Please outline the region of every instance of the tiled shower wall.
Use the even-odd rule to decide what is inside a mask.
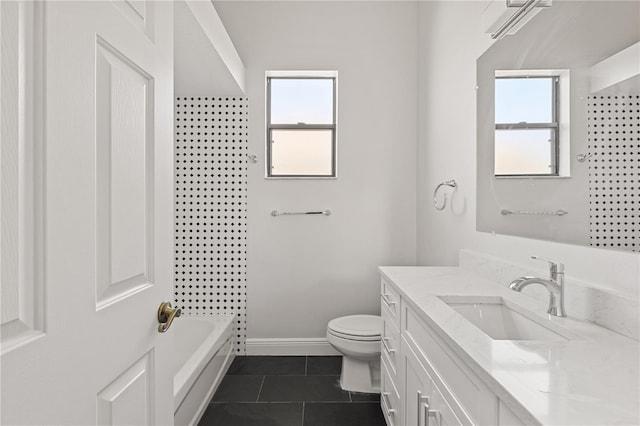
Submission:
[[[640,95],[600,95],[588,97],[588,135],[590,215],[590,246],[621,249],[640,252]]]
[[[248,102],[246,98],[230,97],[189,97],[176,97],[175,120],[175,278],[174,299],[185,314],[213,315],[222,313],[235,315],[235,343],[238,354],[245,354],[246,324],[246,218],[247,196]]]

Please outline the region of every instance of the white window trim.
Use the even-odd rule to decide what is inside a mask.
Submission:
[[[529,178],[553,179],[570,177],[570,147],[571,143],[570,132],[570,70],[566,69],[539,69],[535,70],[530,69],[526,70],[495,70],[495,77],[520,77],[529,76],[546,77],[559,76],[559,84],[557,96],[558,100],[558,113],[559,117],[558,126],[559,137],[558,144],[558,176],[533,176],[529,175],[515,176],[494,176],[499,179]]]
[[[335,180],[338,176],[338,130],[338,70],[265,70],[264,89],[265,124],[263,133],[265,137],[263,145],[264,149],[265,167],[264,171],[266,180]],[[335,124],[334,141],[334,176],[269,176],[268,145],[267,135],[268,131],[267,113],[269,106],[268,86],[267,82],[269,77],[273,77],[320,78],[332,78],[335,80],[334,105]]]

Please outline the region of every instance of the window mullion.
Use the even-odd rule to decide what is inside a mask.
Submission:
[[[545,123],[529,123],[524,122],[520,123],[496,123],[495,128],[499,130],[508,130],[531,129],[545,129],[549,128],[552,129],[557,129],[559,125],[557,122]]]
[[[320,130],[327,129],[332,130],[330,129],[335,129],[335,125],[329,124],[313,124],[300,123],[296,124],[270,124],[268,129],[283,130],[312,130],[316,129]]]
[[[555,124],[555,127],[553,131],[552,150],[552,171],[555,175],[559,175],[560,142],[559,135],[559,105],[559,89],[560,79],[558,76],[554,76],[552,87],[552,118]]]

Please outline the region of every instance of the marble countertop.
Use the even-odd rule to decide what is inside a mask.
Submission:
[[[546,314],[546,304],[489,281],[458,267],[379,267],[381,274],[397,287],[403,298],[512,411],[528,424],[557,425],[640,425],[640,343],[590,322],[568,316],[564,319]],[[575,339],[562,341],[493,340],[446,304],[438,296],[498,296],[564,328],[576,335]]]

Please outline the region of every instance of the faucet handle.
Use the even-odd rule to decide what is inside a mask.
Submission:
[[[549,263],[551,276],[554,277],[558,274],[563,274],[564,272],[564,264],[547,258],[536,256],[531,256],[532,259],[546,261]]]

